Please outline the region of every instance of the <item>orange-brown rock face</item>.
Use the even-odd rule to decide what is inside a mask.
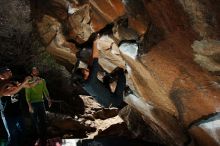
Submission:
[[[121,0],[90,0],[90,2],[92,9],[92,16],[91,25],[94,31],[97,31],[104,27],[107,24],[111,23],[117,19],[125,14],[125,9],[123,3],[122,4]]]
[[[91,34],[100,30],[106,26],[108,24],[113,22],[117,19],[125,14],[125,11],[124,6],[120,0],[109,0],[111,1],[105,0],[90,0],[89,3],[82,6],[76,9],[78,9],[73,14],[69,13],[68,23],[70,32],[69,33],[69,37],[75,40],[79,43],[83,43],[87,41],[91,35]]]
[[[135,1],[131,0],[104,0],[64,1],[51,0],[46,3],[52,7],[48,7],[40,12],[41,16],[36,23],[42,41],[49,52],[61,60],[66,61],[74,65],[76,61],[76,52],[85,46],[90,48],[94,33],[108,31],[109,38],[114,38],[115,42],[111,42],[106,48],[107,52],[102,53],[102,57],[107,58],[111,63],[115,61],[111,67],[105,59],[101,66],[108,71],[112,70],[112,66],[126,63],[128,74],[127,81],[130,87],[134,92],[134,96],[123,97],[126,102],[138,112],[140,117],[150,128],[148,130],[157,137],[159,142],[169,145],[184,145],[191,141],[191,145],[220,145],[219,136],[219,116],[213,119],[214,115],[220,111],[220,81],[219,77],[220,65],[220,51],[219,23],[220,25],[219,7],[220,3],[216,0],[209,0],[205,1],[201,0],[167,0],[153,1],[139,0]],[[128,52],[136,53],[131,45],[139,47],[139,56],[131,57]],[[125,44],[117,55],[118,60],[114,60],[111,53]],[[124,109],[123,117],[130,113]],[[124,118],[129,123],[132,118],[128,119]],[[210,118],[215,125],[210,124]],[[40,10],[41,6],[36,8]],[[105,27],[109,24],[111,27]],[[105,38],[103,42],[108,41]]]
[[[217,131],[206,131],[202,128],[200,127],[194,126],[196,127],[192,127],[189,131],[196,144],[194,145],[205,146],[211,145],[214,146],[219,146],[219,140],[220,136],[219,138],[220,133],[219,132],[215,132],[220,130],[218,129],[220,128],[216,128],[216,130]]]
[[[154,78],[158,84],[158,88],[164,91],[167,96],[172,102],[178,110],[178,118],[187,126],[192,122],[198,119],[203,116],[213,113],[217,112],[217,108],[220,103],[220,99],[216,97],[220,94],[220,91],[210,84],[216,80],[207,74],[208,73],[200,68],[193,60],[191,45],[192,41],[185,38],[191,38],[193,34],[177,32],[169,35],[166,39],[161,42],[159,46],[155,46],[150,52],[142,57],[141,60],[146,67],[147,68],[151,69],[151,74],[157,78]],[[158,100],[164,105],[162,100]],[[175,45],[175,48],[171,47]],[[152,93],[157,93],[156,91]]]

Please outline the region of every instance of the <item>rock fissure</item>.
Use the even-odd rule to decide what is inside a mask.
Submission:
[[[197,126],[204,123],[209,122],[211,120],[215,120],[213,118],[217,117],[219,114],[219,112],[215,113],[213,113],[209,115],[204,116],[194,121],[191,121],[193,122],[189,124],[188,129],[192,128],[193,126]]]

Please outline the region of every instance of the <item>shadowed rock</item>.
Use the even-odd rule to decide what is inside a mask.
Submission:
[[[120,59],[114,63],[112,53],[113,49],[108,44],[106,48],[111,54],[104,52],[102,57],[107,58],[113,65],[111,66],[106,62],[100,65],[111,73],[113,66],[120,66],[125,61],[128,73],[127,78],[127,82],[133,91],[140,99],[141,103],[131,100],[127,103],[137,110],[151,130],[161,142],[171,145],[184,145],[187,141],[187,137],[193,137],[192,144],[219,144],[210,134],[208,140],[199,142],[197,137],[205,137],[208,132],[197,127],[194,130],[188,129],[190,125],[202,117],[219,112],[220,99],[218,98],[220,94],[218,89],[219,81],[215,75],[209,73],[208,71],[219,72],[219,49],[218,43],[220,31],[219,26],[220,22],[219,11],[219,2],[212,0],[205,1],[197,0],[192,2],[188,0],[151,1],[111,0],[89,0],[79,5],[74,2],[64,1],[61,2],[53,1],[48,2],[56,5],[56,9],[47,10],[55,13],[56,15],[49,13],[43,12],[44,17],[40,20],[47,18],[46,24],[51,24],[49,28],[45,25],[41,25],[43,29],[39,29],[39,33],[48,51],[55,56],[72,64],[76,61],[75,53],[78,49],[74,46],[79,45],[92,44],[93,38],[92,33],[95,36],[97,32],[105,31],[105,26],[109,24],[113,25],[113,33],[109,30],[108,38],[114,36],[112,40],[113,46],[117,48],[119,44],[124,41],[130,40],[142,49],[143,55],[138,54],[134,57],[129,56],[128,54],[120,50],[117,54]],[[92,125],[95,120],[94,113],[101,109],[101,107],[92,112],[88,111],[90,121],[86,123]],[[70,43],[66,41],[67,39],[75,43]],[[43,22],[37,21],[38,26]],[[146,110],[150,106],[152,110]],[[109,123],[103,121],[104,125]],[[203,41],[195,41],[203,39]]]

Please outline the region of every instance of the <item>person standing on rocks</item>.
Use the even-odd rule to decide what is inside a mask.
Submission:
[[[43,96],[44,98],[45,96],[48,101],[48,105],[50,108],[51,104],[51,99],[50,99],[48,90],[46,85],[46,81],[42,78],[39,77],[39,71],[37,67],[33,67],[32,70],[31,74],[32,78],[31,83],[35,82],[35,86],[28,88],[25,89],[26,98],[27,104],[28,102],[29,111],[31,114],[32,115],[34,124],[38,134],[39,138],[36,142],[35,145],[37,145],[41,144],[42,146],[46,145],[46,114],[45,109]]]
[[[22,89],[28,87],[29,87],[29,83],[28,82],[30,78],[28,77],[20,84],[19,82],[19,84],[15,86],[15,85],[10,84],[10,82],[9,82],[12,77],[12,73],[10,69],[7,67],[4,67],[0,68],[0,97],[5,96],[9,96],[13,95],[17,93]]]
[[[77,82],[82,85],[83,89],[96,99],[99,103],[105,107],[113,106],[115,107],[119,107],[119,108],[123,106],[123,92],[125,88],[126,84],[126,80],[124,70],[123,68],[117,68],[113,71],[111,75],[115,74],[114,75],[117,79],[117,84],[116,88],[114,92],[111,91],[110,88],[105,85],[97,78],[97,74],[100,70],[101,68],[98,62],[99,52],[97,48],[97,41],[99,37],[93,42],[93,47],[92,51],[91,60],[88,64],[82,61],[79,61],[75,68],[73,78],[73,82]],[[110,80],[109,76],[103,78],[104,82],[107,80]]]
[[[13,75],[10,69],[6,67],[2,67],[4,68],[0,68],[0,78],[1,82],[0,89],[0,98],[1,96],[0,105],[1,117],[5,128],[8,135],[8,146],[17,146],[24,145],[23,143],[25,138],[24,135],[24,125],[23,118],[21,110],[21,98],[18,93],[21,89],[25,87],[29,87],[28,79],[29,80],[31,78],[26,78],[24,82],[22,83],[17,82],[12,80]]]

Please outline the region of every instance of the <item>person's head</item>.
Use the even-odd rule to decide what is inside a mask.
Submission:
[[[11,78],[12,77],[12,73],[10,69],[7,67],[4,67],[0,68],[0,79],[3,80],[7,80]]]
[[[77,73],[82,76],[83,79],[86,80],[87,80],[90,74],[90,71],[88,67],[88,64],[84,63],[83,61],[79,61],[77,69]]]
[[[89,78],[90,72],[89,68],[84,68],[80,69],[81,72],[84,80],[87,80]]]
[[[39,76],[39,71],[37,67],[32,67],[31,75],[34,76]]]

